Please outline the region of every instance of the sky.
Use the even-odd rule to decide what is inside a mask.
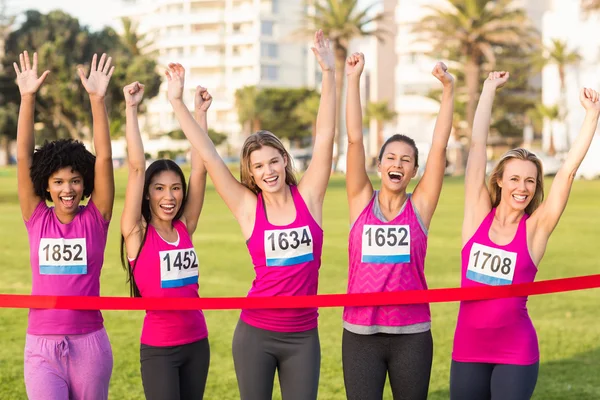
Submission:
[[[98,30],[106,25],[117,26],[114,16],[120,6],[121,0],[51,0],[7,0],[9,11],[12,13],[18,13],[28,9],[36,9],[41,12],[45,13],[55,9],[61,9],[78,18],[81,24],[87,25],[93,30]]]

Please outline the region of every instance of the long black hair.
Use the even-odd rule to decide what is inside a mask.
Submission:
[[[134,280],[133,272],[137,264],[139,256],[146,240],[149,225],[152,217],[149,199],[149,187],[152,180],[155,176],[165,171],[174,171],[180,178],[182,183],[183,197],[181,205],[173,219],[174,221],[180,219],[184,211],[187,200],[187,190],[185,177],[182,170],[174,161],[167,159],[160,159],[152,163],[145,172],[145,176],[141,208],[141,215],[145,222],[145,227],[143,237],[132,265],[129,263],[125,246],[125,239],[123,235],[121,237],[121,244],[120,253],[122,266],[128,275],[127,280],[130,287],[130,295],[133,297],[142,297]]]

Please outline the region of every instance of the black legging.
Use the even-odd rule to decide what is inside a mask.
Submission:
[[[142,381],[146,400],[198,400],[203,398],[208,372],[210,360],[210,350],[208,337],[199,341],[184,345],[163,347],[156,347],[142,344],[140,348],[140,354]]]
[[[517,365],[482,363],[476,363],[458,362],[453,360],[451,365],[450,382],[450,399],[456,400],[529,400],[533,393],[537,381],[539,366],[539,362],[531,365]]]
[[[433,343],[431,331],[413,334],[387,334],[381,333],[369,335],[363,335],[355,334],[344,329],[342,343],[342,355],[345,387],[348,400],[382,400],[386,377],[389,373],[390,383],[394,400],[426,400],[428,392],[433,354]]]
[[[232,346],[235,370],[239,387],[241,400],[268,400],[272,398],[275,371],[278,371],[282,400],[316,400],[317,396],[320,370],[320,344],[317,328],[302,332],[278,332],[257,328],[239,320],[234,333]]]

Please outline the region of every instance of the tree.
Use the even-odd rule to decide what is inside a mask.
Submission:
[[[463,64],[467,94],[466,119],[468,126],[467,139],[470,135],[481,84],[482,67],[486,65],[488,70],[495,69],[498,53],[507,54],[501,50],[508,47],[518,48],[526,52],[531,51],[539,41],[539,34],[531,25],[523,9],[514,7],[512,0],[447,0],[446,7],[427,7],[430,13],[413,26],[413,31],[419,35],[421,39],[431,44],[432,48],[431,55],[455,60]]]
[[[569,50],[566,41],[558,39],[551,39],[551,45],[545,48],[546,55],[542,59],[544,64],[552,64],[556,65],[558,72],[560,85],[559,118],[561,122],[565,123],[568,111],[567,104],[566,81],[566,68],[570,65],[576,64],[580,62],[582,57],[580,55],[576,50]],[[564,125],[567,129],[566,134],[567,144],[567,148],[570,148],[569,141],[568,123]]]
[[[535,112],[546,121],[547,121],[550,127],[550,142],[548,152],[549,155],[554,156],[556,153],[554,142],[553,122],[560,119],[560,110],[558,105],[547,106],[540,103],[535,106]]]
[[[306,137],[309,137],[311,133],[310,126],[295,118],[290,118],[299,105],[303,103],[307,98],[319,95],[313,90],[305,88],[265,88],[260,91],[256,98],[256,108],[260,112],[259,117],[261,124],[261,129],[267,130],[272,132],[280,138],[286,138],[290,140],[299,140]]]
[[[128,17],[122,17],[121,20],[123,29],[123,33],[121,36],[121,40],[123,44],[133,56],[139,56],[145,53],[152,44],[146,33],[139,33],[139,28],[138,24]]]
[[[339,127],[343,125],[341,108],[342,104],[342,91],[344,84],[345,75],[344,71],[346,59],[348,55],[348,47],[351,40],[358,37],[374,36],[379,40],[383,41],[387,32],[381,28],[381,23],[385,21],[387,15],[383,13],[373,13],[373,8],[378,5],[377,2],[362,8],[360,0],[317,0],[314,5],[315,11],[313,15],[306,15],[306,26],[303,30],[304,35],[313,34],[318,29],[322,29],[326,37],[330,38],[334,50],[336,61],[336,132],[337,156],[334,160],[335,167],[345,145],[344,139],[339,131]]]
[[[383,126],[385,122],[392,121],[396,117],[397,113],[394,111],[389,109],[388,102],[386,101],[381,101],[377,102],[369,102],[366,107],[365,117],[363,121],[365,126],[369,126],[371,120],[377,121],[377,148],[381,148],[384,142],[383,131]]]
[[[112,28],[106,28],[98,32],[90,32],[87,27],[80,25],[77,19],[61,11],[53,11],[47,14],[42,14],[36,11],[26,11],[23,24],[9,35],[6,41],[6,56],[2,63],[5,69],[12,70],[12,63],[18,60],[19,53],[25,49],[38,51],[40,67],[52,71],[38,97],[36,121],[43,127],[40,133],[43,138],[71,137],[76,139],[89,138],[91,118],[89,102],[75,71],[79,65],[88,66],[93,54],[105,52],[112,56],[116,68],[108,90],[106,99],[109,116],[112,121],[124,118],[124,101],[121,88],[135,79],[146,84],[146,99],[157,95],[162,78],[155,72],[156,62],[145,56],[134,56],[123,44],[118,34]],[[16,85],[11,85],[11,90],[19,94]]]
[[[310,95],[300,103],[297,106],[293,111],[293,117],[297,119],[300,123],[305,125],[310,126],[312,134],[312,144],[314,145],[315,138],[316,134],[316,121],[319,107],[320,103],[320,97],[318,93],[314,92],[314,94]]]
[[[218,146],[226,141],[227,135],[223,133],[217,131],[209,127],[208,131],[208,135],[212,141],[215,146]],[[166,133],[166,135],[175,140],[187,140],[185,135],[181,129],[177,129]]]
[[[256,131],[261,130],[261,122],[259,116],[259,110],[257,107],[257,98],[259,91],[255,86],[246,86],[236,90],[235,95],[235,105],[237,110],[239,123],[242,125],[244,134],[247,136]]]

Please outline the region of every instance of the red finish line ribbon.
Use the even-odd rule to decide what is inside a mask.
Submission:
[[[140,298],[118,297],[62,296],[12,295],[0,294],[0,308],[30,308],[53,309],[94,310],[198,310],[273,308],[295,308],[392,305],[481,300],[497,298],[516,297],[573,291],[600,287],[600,274],[541,281],[523,284],[462,288],[448,288],[408,291],[353,294],[329,294],[309,296],[247,297],[187,298]]]

